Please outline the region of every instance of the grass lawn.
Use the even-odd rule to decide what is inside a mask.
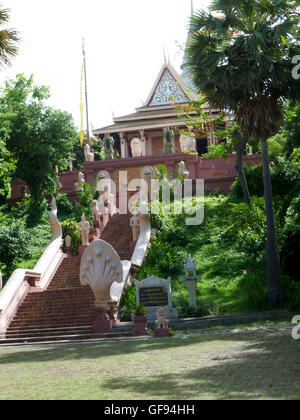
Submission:
[[[183,334],[170,338],[115,342],[50,345],[21,347],[0,347],[0,400],[31,399],[87,399],[104,400],[109,399],[134,400],[171,399],[183,400],[200,399],[300,399],[300,340],[296,341],[292,339],[290,329],[285,328],[280,330],[273,330],[222,334],[212,331],[206,335]]]

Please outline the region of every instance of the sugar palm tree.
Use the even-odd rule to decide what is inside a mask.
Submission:
[[[2,29],[4,24],[5,26],[9,20],[9,9],[4,9],[0,3],[0,66],[5,66],[11,64],[11,59],[17,55],[18,49],[17,45],[19,41],[19,37],[17,32],[15,30],[6,28]]]
[[[299,33],[299,13],[296,6],[297,1],[279,0],[214,0],[208,12],[200,11],[191,18],[192,34],[187,48],[188,66],[192,74],[194,83],[198,89],[204,93],[210,105],[215,107],[232,110],[244,136],[261,141],[262,151],[267,234],[267,274],[269,303],[278,307],[282,302],[279,256],[274,221],[267,139],[278,131],[282,115],[282,108],[285,99],[294,99],[299,92],[298,82],[292,78],[292,57],[300,54]]]

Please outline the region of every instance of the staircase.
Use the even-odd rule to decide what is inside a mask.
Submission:
[[[0,340],[0,344],[66,340],[77,340],[134,335],[132,326],[127,324],[119,328],[115,326],[109,334],[93,334],[93,324],[97,316],[94,296],[89,286],[81,286],[79,277],[80,269],[80,257],[76,256],[69,258],[64,258],[47,289],[42,292],[34,292],[28,294],[8,328],[5,339]],[[129,223],[130,215],[115,214],[110,220],[102,234],[101,238],[112,245],[122,260],[131,258],[130,248],[131,234]]]
[[[132,232],[130,226],[130,214],[123,215],[116,213],[110,220],[108,224],[101,235],[101,239],[111,244],[118,254],[121,260],[131,260],[130,243],[132,240]]]

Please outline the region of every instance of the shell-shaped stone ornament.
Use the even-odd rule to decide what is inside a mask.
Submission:
[[[111,245],[100,239],[92,242],[85,251],[81,259],[80,272],[80,281],[83,286],[88,285],[90,286],[95,296],[96,302],[96,306],[102,305],[104,303],[114,302],[110,292],[111,286],[113,282],[121,283],[123,279],[123,269],[121,261],[118,255]]]

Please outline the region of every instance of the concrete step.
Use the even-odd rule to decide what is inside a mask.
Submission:
[[[7,331],[6,335],[6,339],[30,337],[39,337],[50,336],[54,334],[58,336],[63,335],[68,335],[93,333],[93,327],[81,326],[83,327],[73,327],[51,328],[46,328],[44,329],[36,328],[17,330],[12,331],[12,330]]]
[[[133,332],[134,324],[135,323],[131,323],[127,322],[129,323],[121,323],[112,327],[112,332],[117,332],[121,333],[126,332]]]
[[[37,342],[41,340],[46,341],[87,339],[95,336],[92,331],[92,326],[97,316],[94,296],[89,286],[81,287],[79,275],[81,258],[77,256],[63,259],[47,289],[39,293],[29,293],[11,323],[7,332],[6,343],[18,342]],[[102,235],[102,239],[110,243],[122,259],[130,259],[130,246],[131,238],[130,215],[115,214],[110,220]],[[132,324],[113,327],[110,335],[133,335],[133,329]]]
[[[63,341],[86,340],[98,339],[103,338],[129,337],[133,336],[133,333],[130,332],[118,333],[113,332],[109,333],[95,334],[91,333],[81,334],[74,334],[58,335],[53,333],[53,335],[37,336],[33,336],[14,338],[0,339],[0,346],[3,345],[13,344],[32,343],[52,342]]]

